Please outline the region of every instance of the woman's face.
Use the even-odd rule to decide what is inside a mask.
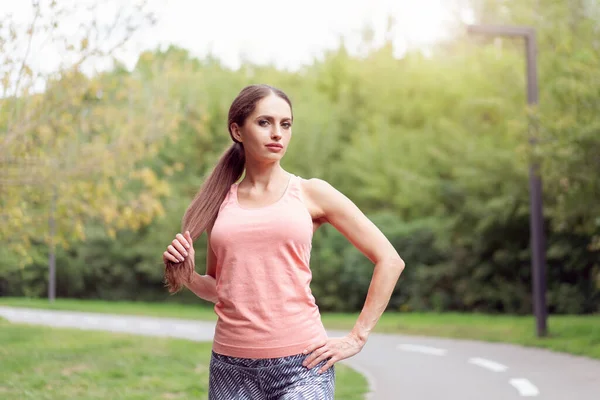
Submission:
[[[237,140],[243,143],[245,153],[247,159],[265,162],[280,160],[286,152],[292,133],[292,116],[290,107],[286,101],[273,93],[259,101],[256,105],[255,110],[247,118],[241,127],[234,123],[231,128],[234,136]]]

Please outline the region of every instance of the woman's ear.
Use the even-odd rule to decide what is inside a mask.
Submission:
[[[240,127],[236,124],[238,123],[232,123],[230,126],[233,138],[240,143],[243,142]]]

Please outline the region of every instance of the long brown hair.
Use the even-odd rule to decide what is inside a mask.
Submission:
[[[213,170],[204,182],[185,212],[182,222],[182,233],[189,231],[193,241],[197,240],[204,231],[212,227],[216,219],[221,205],[233,183],[237,182],[244,172],[245,164],[245,154],[243,144],[234,138],[231,128],[232,123],[243,126],[247,118],[254,110],[259,101],[271,94],[275,94],[286,101],[292,110],[292,105],[287,95],[282,90],[264,84],[245,86],[231,104],[228,115],[228,128],[230,136],[234,143],[226,150]],[[194,272],[193,264],[188,260],[182,263],[175,263],[165,260],[165,283],[170,293],[177,293],[192,277]]]

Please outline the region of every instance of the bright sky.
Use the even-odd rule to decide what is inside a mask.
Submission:
[[[452,18],[451,0],[269,0],[149,0],[159,19],[156,27],[140,36],[137,43],[120,57],[131,67],[141,50],[172,44],[188,49],[193,54],[201,57],[210,51],[227,65],[236,69],[242,57],[258,63],[272,62],[282,68],[295,68],[320,55],[324,49],[337,47],[340,36],[344,36],[351,52],[356,52],[358,38],[365,25],[375,29],[375,42],[381,43],[389,14],[396,20],[396,28],[393,33],[396,54],[400,56],[407,46],[424,47],[445,35],[447,24]],[[0,0],[0,15],[10,11],[24,20],[31,17],[30,1],[20,0]],[[47,53],[34,53],[43,58],[43,65],[51,65],[55,56]],[[116,4],[128,3],[134,0],[103,0],[107,3],[106,11]],[[51,0],[39,0],[44,4]]]
[[[404,47],[403,41],[407,40],[414,44],[428,44],[444,35],[444,26],[448,20],[450,10],[443,6],[452,2],[448,0],[299,0],[292,1],[272,0],[170,0],[166,6],[159,7],[161,22],[152,35],[151,42],[176,43],[199,54],[203,54],[210,50],[227,64],[233,66],[238,65],[241,54],[259,63],[272,62],[281,67],[295,67],[308,62],[325,48],[337,47],[340,35],[346,37],[351,48],[356,44],[358,34],[368,24],[376,28],[376,39],[381,41],[386,25],[387,15],[392,15],[397,21],[397,28],[394,34],[399,53]]]

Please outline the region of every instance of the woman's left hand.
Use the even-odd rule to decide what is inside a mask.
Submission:
[[[364,343],[357,338],[351,335],[346,336],[341,338],[331,338],[319,343],[316,343],[308,347],[304,352],[304,354],[311,354],[303,361],[303,366],[311,369],[325,359],[329,359],[325,365],[317,373],[323,373],[337,362],[353,356],[361,351]]]

